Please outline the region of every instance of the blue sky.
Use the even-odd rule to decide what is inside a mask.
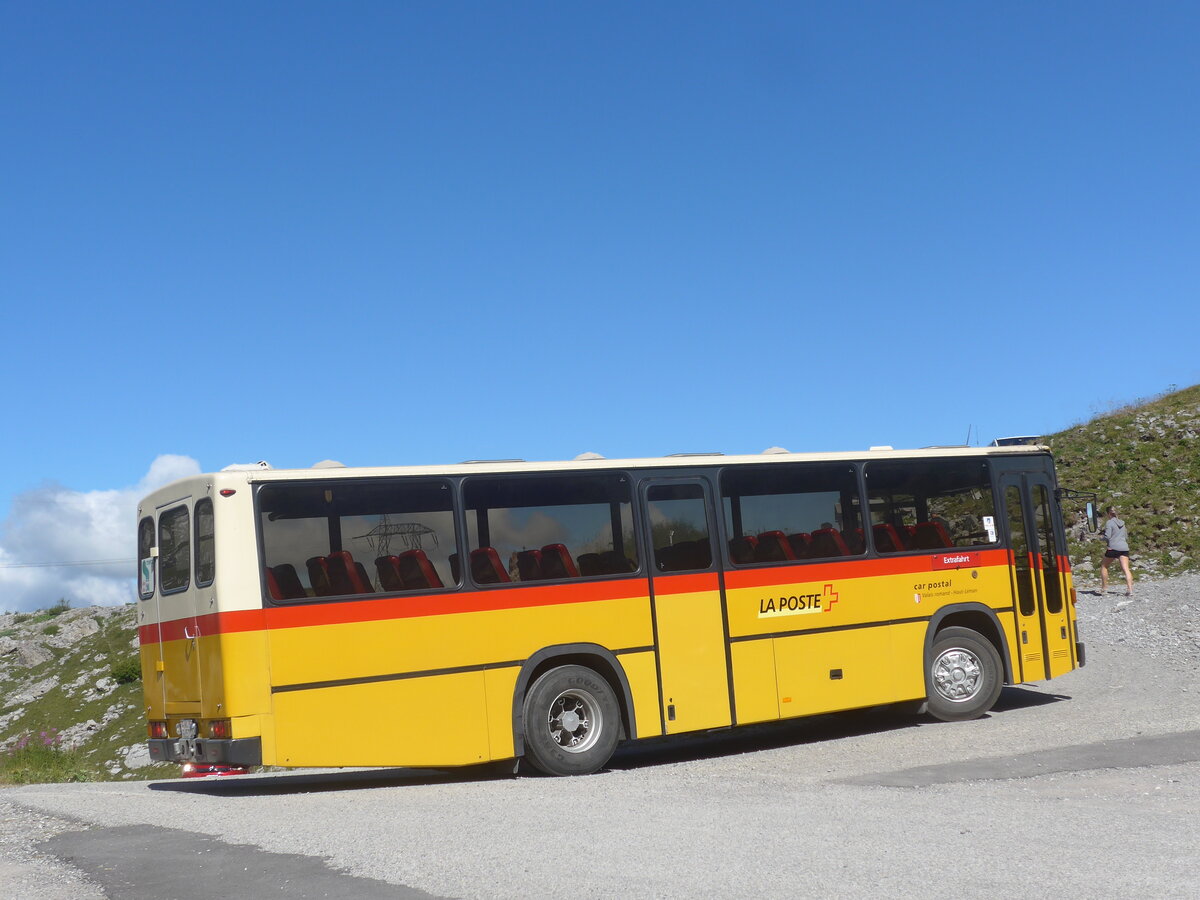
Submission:
[[[800,451],[939,444],[1060,430],[1119,403],[1200,381],[1197,239],[1200,235],[1200,59],[1194,51],[1200,12],[1188,4],[585,4],[379,3],[97,4],[0,4],[0,252],[6,439],[0,442],[0,565],[61,560],[73,547],[45,544],[30,523],[48,496],[98,509],[129,499],[178,456],[205,470],[259,459],[294,467],[331,457],[352,465],[435,463],[477,458],[561,459],[592,450],[614,458],[704,449],[754,453],[774,444]],[[127,531],[108,539],[115,556],[132,555],[131,511]],[[94,527],[65,513],[59,531]]]

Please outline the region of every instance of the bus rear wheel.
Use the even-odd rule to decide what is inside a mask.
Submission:
[[[977,718],[987,712],[998,699],[1003,683],[1003,672],[1000,656],[991,642],[974,630],[961,627],[948,627],[936,635],[925,674],[929,714],[943,721],[961,721]]]
[[[611,757],[619,740],[620,712],[616,697],[607,681],[591,669],[576,665],[565,665],[546,671],[535,680],[526,695],[524,703],[524,737],[526,758],[538,770],[550,776],[591,774],[603,767]]]

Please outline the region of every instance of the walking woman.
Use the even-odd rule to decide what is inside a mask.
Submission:
[[[1125,522],[1118,517],[1114,506],[1108,506],[1106,512],[1108,519],[1105,525],[1103,537],[1107,545],[1107,549],[1101,561],[1101,571],[1102,593],[1107,593],[1108,574],[1109,566],[1113,559],[1120,559],[1127,587],[1126,596],[1133,596],[1133,581],[1130,567],[1128,537]]]

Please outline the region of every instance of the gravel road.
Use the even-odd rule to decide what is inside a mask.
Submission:
[[[1089,665],[1051,682],[1007,688],[993,714],[974,722],[946,724],[875,710],[626,748],[606,773],[577,779],[513,778],[487,772],[327,771],[187,782],[31,786],[0,791],[0,885],[21,884],[21,898],[106,897],[142,896],[112,888],[100,850],[86,851],[102,835],[157,834],[163,845],[187,832],[216,849],[251,854],[244,871],[283,881],[291,859],[326,861],[331,877],[375,879],[279,896],[347,896],[366,884],[405,897],[562,897],[731,895],[983,897],[997,894],[1200,897],[1200,661],[1200,575],[1137,584],[1133,600],[1083,582],[1078,606]],[[202,866],[177,872],[176,890],[158,889],[157,897],[183,896],[214,869]],[[88,876],[62,862],[56,852],[78,861]]]

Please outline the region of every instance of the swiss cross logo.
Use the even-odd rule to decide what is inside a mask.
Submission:
[[[828,583],[824,585],[822,600],[823,607],[825,612],[831,611],[834,604],[838,602],[839,597],[839,593],[833,590],[833,584]]]

